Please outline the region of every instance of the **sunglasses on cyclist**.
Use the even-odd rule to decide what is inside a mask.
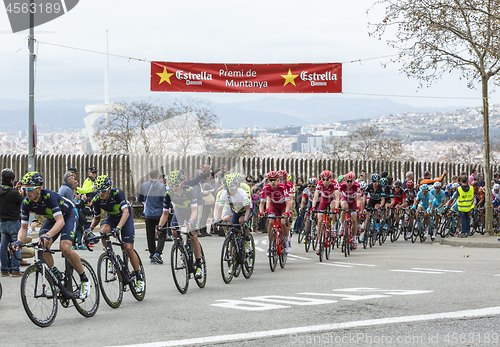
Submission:
[[[232,191],[233,190],[234,190],[238,187],[234,186],[236,187],[228,187],[227,189]]]
[[[97,193],[104,193],[108,191],[108,189],[99,189],[101,190],[96,190]]]
[[[36,189],[38,187],[24,187],[22,188],[24,192],[30,192]]]
[[[274,182],[278,180],[276,179],[270,179],[267,181],[272,182]]]
[[[182,186],[182,183],[174,185],[170,185],[170,187],[176,189],[174,188],[178,188]]]
[[[352,183],[354,181],[350,180],[346,180],[346,183]]]
[[[330,181],[330,179],[327,179],[323,178],[322,181]]]

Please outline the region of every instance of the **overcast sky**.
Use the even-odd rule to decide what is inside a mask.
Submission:
[[[398,53],[387,47],[385,42],[369,37],[368,21],[379,21],[382,16],[381,10],[366,13],[375,1],[365,0],[346,0],[277,1],[273,0],[231,1],[198,0],[190,1],[144,0],[133,1],[105,0],[81,0],[75,8],[62,17],[35,28],[35,36],[38,41],[105,52],[105,31],[109,31],[109,52],[114,54],[157,61],[222,63],[252,63],[343,62],[343,96],[381,98],[386,96],[394,101],[419,106],[481,106],[480,90],[469,90],[457,74],[435,82],[432,88],[418,89],[418,82],[399,73],[400,66],[392,64],[384,68],[381,63],[389,62],[387,58],[348,63],[353,60],[385,56]],[[104,56],[40,43],[36,47],[38,56],[36,68],[36,100],[85,98],[104,99]],[[28,67],[27,30],[12,35],[6,11],[0,9],[0,98],[28,99]],[[112,99],[130,96],[156,97],[150,90],[150,63],[110,57],[110,94]],[[247,101],[269,95],[263,94],[203,94],[198,94],[220,102]],[[270,96],[308,98],[312,94],[271,94]],[[498,92],[491,94],[491,103],[500,103],[500,96]],[[335,98],[340,96],[336,94],[327,97]],[[428,96],[443,98],[424,98]]]

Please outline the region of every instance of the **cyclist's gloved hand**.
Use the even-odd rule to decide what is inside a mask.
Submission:
[[[313,207],[311,208],[310,208],[309,212],[312,213],[316,213],[316,209]]]
[[[84,235],[88,243],[93,245],[94,244],[98,243],[98,239],[94,239],[95,237],[96,236],[92,233],[92,229],[89,228],[89,229],[84,230]]]
[[[17,251],[22,245],[22,242],[18,240],[10,244],[10,248],[13,250]]]
[[[189,221],[188,220],[187,224],[189,231],[191,231],[195,230],[195,226],[193,222]]]
[[[412,207],[413,210],[416,210],[416,206],[414,204]]]
[[[48,247],[48,245],[50,242],[52,238],[49,236],[45,234],[40,236],[40,242],[43,246]]]
[[[161,232],[162,226],[158,225],[156,227],[156,231],[159,232]]]
[[[335,208],[335,213],[338,214],[339,212],[337,208]]]
[[[432,209],[431,211],[431,208],[427,208],[426,212],[429,213],[431,213]]]
[[[115,235],[120,235],[120,234],[122,230],[122,228],[117,226],[118,227],[116,227],[112,230],[112,234],[115,238],[117,236]]]
[[[244,221],[242,225],[244,226],[242,227],[249,229],[250,227],[250,222],[248,221]]]

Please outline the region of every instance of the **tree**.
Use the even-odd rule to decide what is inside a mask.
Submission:
[[[350,134],[349,137],[350,141],[356,142],[356,146],[354,148],[355,153],[357,153],[357,159],[364,160],[369,160],[374,158],[375,150],[375,143],[377,142],[377,138],[383,133],[383,130],[373,125],[371,126],[365,126],[357,129],[356,132]]]
[[[394,38],[388,40],[388,45],[399,49],[399,56],[395,61],[402,63],[401,71],[421,81],[421,86],[424,82],[429,85],[447,72],[458,71],[466,81],[469,88],[474,88],[475,84],[480,83],[483,103],[482,113],[483,117],[484,157],[485,177],[487,194],[485,199],[486,215],[486,229],[492,234],[492,217],[491,190],[489,126],[489,98],[488,91],[490,79],[494,85],[499,83],[498,75],[500,68],[500,0],[380,0],[376,4],[385,6],[385,15],[382,21],[374,25],[374,29],[371,34],[380,39],[390,27],[395,30]]]

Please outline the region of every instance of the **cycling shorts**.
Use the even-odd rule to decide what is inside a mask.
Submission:
[[[458,202],[456,202],[452,205],[451,209],[456,212],[458,212]]]
[[[271,202],[269,206],[268,216],[282,216],[286,211],[286,203],[279,204],[275,204]]]
[[[232,214],[230,222],[232,224],[239,224],[239,221],[240,217],[245,215],[245,211],[239,213],[235,212]]]
[[[381,204],[381,200],[379,200],[369,199],[366,208],[375,208],[375,206]]]
[[[351,201],[343,200],[342,203],[347,202],[349,205],[348,209],[357,210],[358,210],[358,206],[356,201]],[[353,212],[350,213],[357,213],[353,211]]]
[[[59,235],[61,236],[61,240],[65,240],[73,242],[75,237],[75,233],[77,226],[78,221],[76,215],[75,209],[70,209],[68,213],[64,216],[64,220],[65,224],[62,228],[56,235],[52,237],[53,242],[58,239]],[[56,222],[55,219],[50,219],[46,218],[45,222],[44,222],[39,231],[39,236],[46,234],[53,227]]]
[[[424,204],[423,202],[419,202],[418,206],[420,207],[420,206],[422,207],[424,211],[428,209],[429,208],[429,204],[428,203]]]
[[[322,211],[327,210],[328,206],[333,202],[335,202],[335,200],[331,200],[321,199],[318,207],[318,211]]]
[[[135,228],[132,214],[129,209],[130,214],[126,222],[122,227],[121,236],[123,242],[128,243],[134,243],[135,237]],[[120,222],[121,216],[113,216],[108,214],[104,220],[102,221],[100,225],[109,225],[112,230],[117,227],[118,223]]]
[[[435,202],[435,199],[432,203],[431,209],[432,207],[432,209],[436,208],[440,214],[441,213],[442,213],[444,209],[444,204],[441,208],[437,209],[440,205],[442,203],[439,203]]]

